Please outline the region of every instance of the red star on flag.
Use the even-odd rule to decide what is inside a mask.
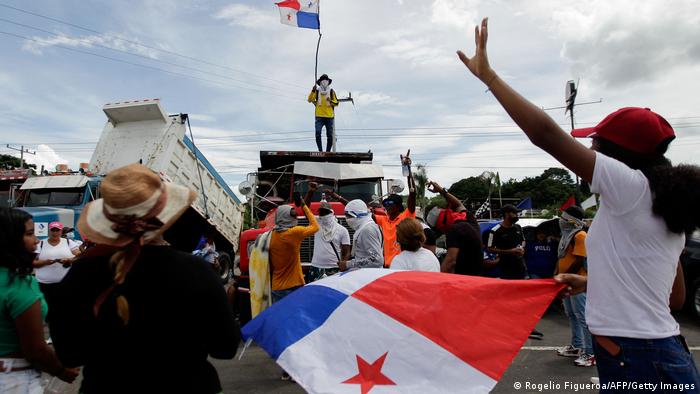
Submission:
[[[291,14],[287,14],[287,18],[290,22],[292,18],[291,15]]]
[[[360,384],[361,394],[366,394],[376,385],[395,385],[397,384],[383,374],[381,371],[383,364],[389,352],[385,353],[371,364],[370,364],[358,355],[356,355],[358,366],[358,374],[342,382],[345,384]]]

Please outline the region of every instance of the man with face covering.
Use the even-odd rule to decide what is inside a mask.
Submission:
[[[308,207],[302,200],[300,204],[305,215],[309,222],[309,226],[297,226],[297,213],[294,207],[289,205],[282,205],[278,207],[275,216],[275,225],[271,235],[269,257],[272,274],[272,299],[273,303],[278,301],[305,284],[301,263],[300,252],[301,243],[303,239],[316,233],[319,229],[318,223]]]
[[[569,273],[587,276],[585,261],[587,256],[585,243],[587,234],[585,230],[584,215],[583,209],[577,206],[570,206],[562,213],[559,222],[561,234],[558,250],[559,259],[556,273]],[[596,365],[591,335],[588,329],[585,316],[586,293],[583,292],[563,299],[564,308],[570,323],[571,333],[571,344],[557,351],[558,355],[566,357],[577,357],[574,361],[574,365],[586,367]]]
[[[330,152],[333,145],[334,121],[334,108],[339,104],[335,91],[328,86],[333,82],[327,74],[323,74],[317,81],[308,97],[308,102],[315,105],[315,133],[317,147],[319,152],[323,152],[321,136],[322,130],[324,126],[326,127],[327,145],[326,152]]]
[[[321,229],[314,236],[314,246],[311,264],[307,278],[311,281],[315,281],[323,277],[335,274],[339,269],[338,262],[349,260],[351,248],[350,238],[348,230],[339,223],[334,214],[331,204],[322,200],[319,210],[318,222]]]
[[[341,271],[353,268],[383,268],[384,262],[382,244],[382,234],[378,226],[373,220],[370,212],[365,202],[361,200],[357,199],[351,201],[346,205],[345,212],[348,224],[355,232],[353,236],[352,259],[345,261],[340,261],[339,266]]]
[[[499,265],[502,279],[523,279],[527,278],[527,271],[523,257],[525,252],[525,242],[521,226],[516,224],[519,219],[518,214],[519,210],[512,205],[508,204],[503,206],[501,210],[503,217],[503,222],[489,230],[486,244],[488,251],[498,255],[499,259]]]

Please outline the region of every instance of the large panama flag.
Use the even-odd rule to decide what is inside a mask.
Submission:
[[[319,0],[286,0],[275,4],[279,7],[281,23],[302,28],[316,29],[320,29],[319,8]]]
[[[244,338],[254,340],[307,391],[313,393],[463,393],[467,392],[484,393],[492,389],[505,371],[552,300],[563,286],[551,280],[527,280],[513,281],[429,272],[398,271],[379,269],[362,269],[329,277],[302,287],[262,313],[242,328]]]

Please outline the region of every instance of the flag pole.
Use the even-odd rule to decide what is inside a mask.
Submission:
[[[318,56],[321,38],[322,36],[320,25],[320,0],[318,3],[319,18],[318,37],[316,52],[315,61],[315,72],[314,83],[318,80],[318,76],[317,72],[318,66]]]

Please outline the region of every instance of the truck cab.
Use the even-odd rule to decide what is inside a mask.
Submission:
[[[250,318],[249,303],[249,281],[248,270],[249,258],[254,242],[258,235],[271,230],[274,226],[276,207],[283,204],[292,205],[294,192],[299,192],[303,199],[309,189],[309,182],[315,182],[319,185],[311,200],[309,207],[313,214],[317,216],[321,200],[325,197],[332,207],[338,222],[348,229],[352,238],[354,231],[347,224],[344,212],[346,206],[340,201],[333,201],[330,195],[324,195],[324,190],[331,189],[347,200],[360,199],[375,207],[375,214],[384,214],[379,200],[392,186],[396,187],[397,181],[384,179],[383,168],[372,163],[373,153],[327,152],[297,152],[261,151],[260,155],[261,165],[257,172],[249,174],[248,179],[239,186],[239,191],[246,196],[250,205],[250,222],[255,224],[254,228],[241,232],[239,263],[234,271],[237,288],[237,305],[242,323]],[[303,270],[307,271],[313,257],[314,237],[308,237],[301,244],[300,256]],[[299,225],[303,226],[309,224],[300,208],[296,208]]]
[[[54,221],[58,221],[69,227],[76,228],[73,238],[82,240],[76,226],[79,216],[86,204],[99,197],[99,186],[102,176],[90,176],[82,174],[54,174],[56,175],[32,177],[26,180],[20,188],[21,194],[18,203],[18,207],[32,215],[35,226],[35,232],[38,238],[42,240],[48,238],[48,224]]]

